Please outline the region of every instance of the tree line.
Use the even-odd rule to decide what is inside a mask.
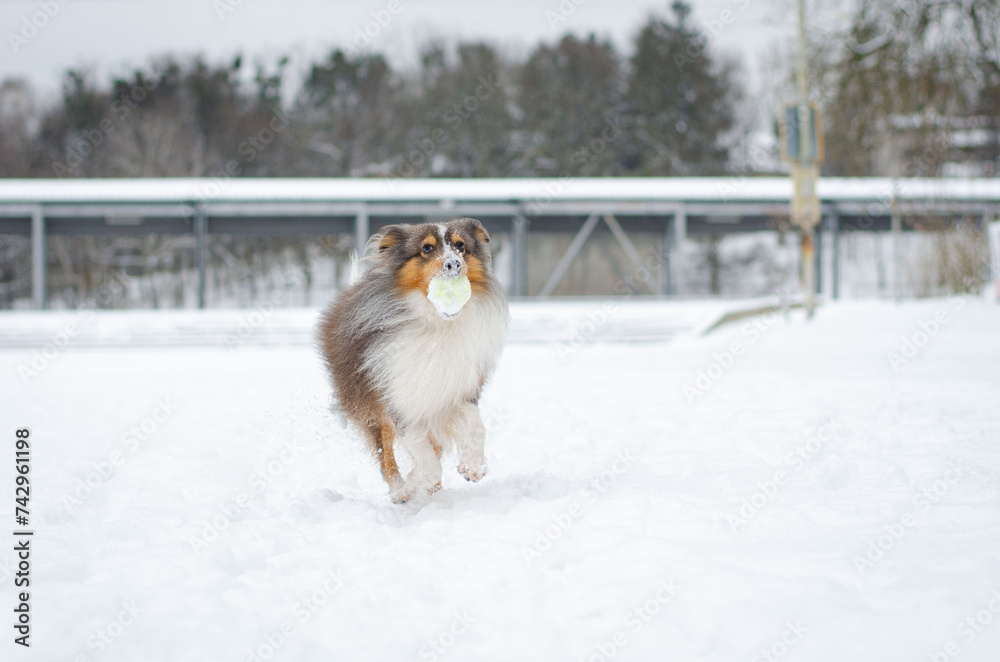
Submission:
[[[648,16],[624,54],[599,37],[567,35],[554,43],[538,45],[519,61],[504,57],[490,43],[426,44],[414,67],[396,68],[380,53],[337,48],[309,67],[293,91],[288,59],[251,67],[239,56],[224,64],[168,56],[103,83],[81,69],[65,72],[58,101],[39,109],[29,84],[18,79],[0,82],[0,177],[311,176],[466,177],[722,175],[746,163],[747,137],[759,122],[750,111],[740,65],[713,52],[708,34],[690,18],[690,5],[674,1],[668,14]],[[1000,158],[1000,10],[995,0],[896,0],[892,3],[861,3],[844,27],[811,33],[814,97],[826,111],[828,175],[939,175],[948,160],[993,164]],[[792,100],[790,57],[781,58],[766,97]],[[909,172],[887,173],[886,148]],[[779,107],[764,109],[776,136]],[[774,158],[753,161],[756,171],[774,169]]]
[[[649,17],[626,55],[598,37],[566,35],[553,44],[540,44],[518,62],[504,57],[489,43],[426,44],[410,68],[395,68],[381,53],[336,48],[321,61],[311,63],[296,90],[290,90],[289,59],[251,68],[242,56],[224,64],[168,56],[102,84],[84,70],[66,71],[57,103],[37,109],[28,84],[8,79],[0,88],[0,177],[277,176],[494,177],[572,175],[706,175],[725,171],[737,127],[737,103],[743,94],[733,65],[708,50],[686,4],[676,2],[669,16]]]

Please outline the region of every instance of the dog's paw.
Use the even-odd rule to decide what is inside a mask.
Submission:
[[[390,486],[390,497],[393,503],[398,504],[403,504],[408,502],[415,496],[416,491],[410,486],[401,481],[400,481]]]
[[[458,470],[465,479],[472,482],[477,482],[483,478],[487,472],[487,465],[485,461],[461,461],[458,466]]]
[[[393,503],[398,504],[404,504],[413,501],[415,497],[422,494],[431,495],[442,489],[442,484],[440,481],[432,486],[422,488],[410,486],[404,486],[390,491],[390,497]]]
[[[411,500],[413,496],[413,492],[409,490],[401,490],[397,491],[390,491],[390,498],[394,504],[404,504]]]

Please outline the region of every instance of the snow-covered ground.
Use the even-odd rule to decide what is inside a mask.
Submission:
[[[557,319],[578,332],[574,342],[528,335],[511,341],[483,402],[490,473],[480,484],[468,484],[448,465],[444,490],[416,504],[393,506],[374,464],[328,410],[329,386],[305,333],[314,312],[264,318],[250,336],[281,320],[302,332],[284,343],[109,347],[107,343],[30,346],[30,326],[54,332],[44,315],[0,314],[0,330],[21,343],[0,351],[0,400],[7,455],[0,462],[0,515],[13,528],[13,430],[32,428],[32,651],[12,644],[14,551],[9,543],[0,552],[5,660],[359,660],[624,660],[995,661],[1000,647],[1000,305],[957,297],[906,303],[861,302],[827,305],[808,323],[799,312],[736,322],[700,336],[714,304],[617,304],[601,322],[602,303],[519,305],[514,320]],[[120,330],[124,343],[165,321],[182,326],[197,313],[98,314],[78,337]],[[601,331],[652,318],[667,332],[658,343]],[[22,370],[43,349],[50,356],[35,375]]]

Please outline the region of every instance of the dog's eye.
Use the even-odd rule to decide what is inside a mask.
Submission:
[[[454,248],[460,253],[464,252],[465,246],[464,242],[460,241],[459,241],[454,244]]]
[[[434,247],[432,244],[427,243],[422,246],[422,251],[424,254],[428,254],[433,251]]]

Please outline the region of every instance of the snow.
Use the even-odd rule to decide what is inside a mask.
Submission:
[[[190,347],[311,346],[318,315],[318,309],[276,307],[272,301],[278,297],[263,298],[249,309],[178,310],[111,310],[97,311],[92,308],[40,312],[21,310],[0,316],[0,347],[32,350],[28,358],[43,364],[46,354],[67,345],[72,348],[143,347]],[[702,333],[728,311],[753,309],[781,303],[777,296],[753,299],[673,302],[665,316],[663,304],[654,300],[591,300],[583,298],[564,299],[555,304],[526,300],[512,304],[508,341],[562,343],[568,346],[588,341],[627,341],[644,342],[667,341],[681,333]]]
[[[515,336],[483,401],[490,473],[480,484],[466,483],[447,462],[444,490],[406,507],[391,504],[374,463],[328,410],[329,386],[307,336],[315,311],[276,312],[234,349],[196,340],[237,324],[249,311],[100,313],[63,349],[43,342],[71,314],[2,314],[0,330],[18,329],[21,346],[0,345],[0,399],[6,431],[30,425],[33,444],[32,649],[27,652],[5,640],[3,659],[66,660],[718,660],[811,660],[995,660],[1000,640],[1000,388],[1000,306],[970,297],[903,302],[855,302],[824,305],[808,323],[800,312],[747,319],[703,333],[727,302],[515,304]],[[199,332],[172,347],[130,342],[160,327],[168,336],[171,322]],[[641,339],[604,331],[628,319],[670,332]],[[0,556],[4,610],[11,609],[14,554],[8,544]],[[48,346],[49,362],[25,384],[18,370]],[[0,462],[0,492],[10,495],[13,475],[11,456]],[[283,342],[257,343],[271,323],[288,330]],[[13,508],[8,495],[0,509],[9,523]]]
[[[225,180],[209,178],[12,179],[0,181],[0,205],[19,203],[29,204],[116,203],[262,202],[275,201],[315,202],[348,202],[453,201],[507,203],[514,201],[549,201],[556,198],[562,201],[672,202],[699,201],[755,202],[788,201],[793,190],[789,177],[732,177],[653,177],[456,179],[380,178],[236,178]],[[863,201],[882,202],[893,197],[898,200],[1000,201],[1000,180],[993,178],[850,178],[823,177],[817,184],[819,197],[826,201]]]

